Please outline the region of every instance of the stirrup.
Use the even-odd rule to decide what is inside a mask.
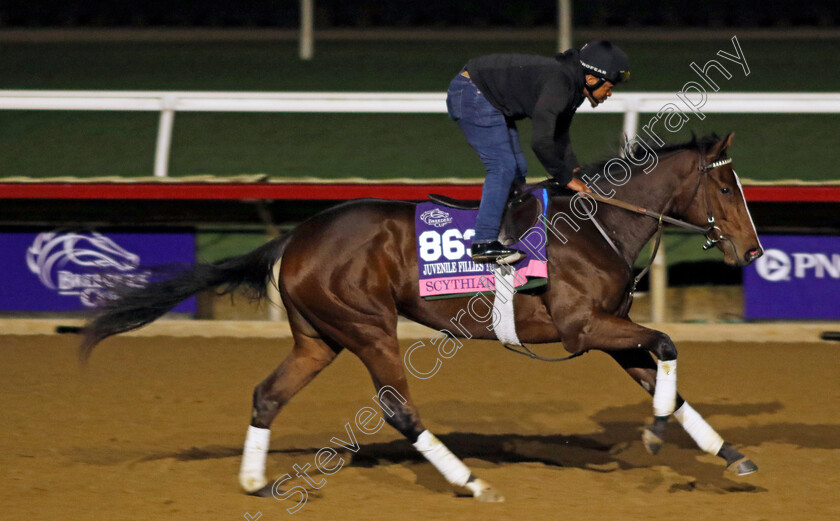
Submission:
[[[480,263],[513,264],[525,258],[526,254],[518,250],[508,248],[504,246],[498,241],[493,241],[489,243],[479,244],[475,244],[471,246],[471,257],[473,262]]]

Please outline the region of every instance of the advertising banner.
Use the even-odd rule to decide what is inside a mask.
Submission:
[[[813,319],[840,320],[840,236],[816,236],[764,235],[760,237],[765,254],[744,270],[744,287],[745,319]]]
[[[191,264],[195,262],[194,234],[190,233],[109,233],[65,231],[0,233],[0,272],[4,281],[0,286],[0,311],[80,311],[92,308],[108,295],[104,275],[121,283],[143,285],[149,281],[149,267],[162,265]],[[195,299],[191,299],[174,308],[174,312],[193,313],[197,310]]]

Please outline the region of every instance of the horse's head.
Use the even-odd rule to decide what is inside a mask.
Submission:
[[[748,209],[741,184],[726,153],[727,148],[731,145],[734,134],[729,135],[706,148],[699,151],[696,175],[688,176],[682,197],[686,199],[685,204],[678,204],[685,209],[684,216],[689,222],[709,228],[707,247],[715,246],[724,253],[724,261],[730,265],[745,266],[762,255],[763,251],[755,227]]]

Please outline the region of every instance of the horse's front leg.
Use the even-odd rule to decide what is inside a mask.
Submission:
[[[706,422],[704,418],[685,401],[678,392],[676,400],[676,408],[674,416],[699,447],[703,451],[721,458],[725,460],[727,465],[726,470],[740,476],[750,474],[758,470],[758,466],[729,444]],[[615,359],[628,374],[650,394],[654,392],[657,367],[649,353],[637,348],[633,350],[609,351],[608,354]],[[653,452],[658,451],[658,447],[652,448],[646,441],[645,446],[647,450]]]
[[[657,453],[663,442],[665,429],[669,418],[674,412],[677,404],[677,351],[675,345],[665,333],[640,326],[628,320],[605,314],[596,314],[590,319],[583,321],[578,330],[563,336],[564,345],[572,352],[578,352],[594,349],[606,351],[643,350],[650,352],[656,357],[656,371],[652,384],[654,419],[652,425],[645,429],[643,436],[646,448],[653,453]]]

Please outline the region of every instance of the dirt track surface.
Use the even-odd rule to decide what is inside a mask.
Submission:
[[[312,519],[418,520],[422,519],[739,520],[827,520],[840,518],[836,492],[840,486],[840,368],[837,344],[680,344],[679,390],[721,434],[760,466],[759,473],[741,478],[724,476],[721,460],[701,453],[674,421],[669,428],[667,444],[657,457],[645,453],[638,432],[651,415],[651,400],[609,357],[597,352],[563,364],[541,364],[513,354],[490,342],[470,342],[430,380],[408,379],[425,424],[481,477],[496,486],[508,499],[503,504],[481,504],[470,498],[455,498],[443,478],[388,426],[370,437],[358,432],[359,454],[342,453],[347,464],[316,491],[310,487],[308,503],[294,516],[285,511],[297,501],[250,497],[238,492],[237,476],[241,446],[248,421],[252,389],[290,350],[289,340],[253,339],[118,338],[102,344],[84,372],[76,365],[74,337],[0,335],[0,510],[6,519],[242,520],[246,512],[263,520]],[[352,354],[344,353],[285,408],[274,425],[267,472],[272,478],[314,461],[315,452],[335,436],[346,439],[345,426],[360,408],[372,404],[373,387],[364,368]]]

